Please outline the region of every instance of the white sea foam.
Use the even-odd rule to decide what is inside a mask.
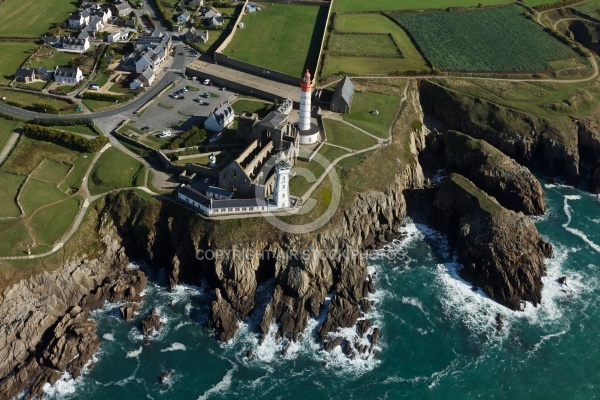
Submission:
[[[187,321],[181,321],[174,327],[174,331],[176,331],[183,327],[183,326],[190,325],[191,325],[191,322]]]
[[[103,335],[103,337],[104,339],[109,341],[113,341],[115,340],[114,335],[113,333],[107,333]]]
[[[235,365],[231,369],[227,371],[227,372],[220,382],[208,390],[201,396],[197,400],[204,400],[208,399],[212,395],[219,394],[223,394],[230,388],[232,381],[233,373],[237,371],[237,366]]]
[[[76,390],[76,381],[67,371],[52,385],[49,383],[45,383],[42,389],[47,396],[51,397],[55,397],[59,398],[68,395],[74,394]]]
[[[580,200],[582,196],[576,195],[568,195],[564,197],[564,211],[567,216],[567,222],[562,225],[565,229],[567,231],[576,236],[580,238],[592,248],[596,251],[600,253],[600,246],[592,241],[585,233],[580,230],[573,228],[569,227],[572,220],[571,209],[569,205],[569,200]]]
[[[133,350],[128,352],[127,351],[126,358],[135,358],[139,356],[142,352],[143,351],[143,347],[141,345],[137,350]]]
[[[161,352],[178,351],[183,351],[187,350],[185,345],[181,343],[175,342],[170,346],[166,348],[161,350]]]

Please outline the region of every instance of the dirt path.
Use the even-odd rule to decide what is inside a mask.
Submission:
[[[20,136],[21,135],[17,132],[12,132],[12,133],[8,140],[7,141],[5,146],[0,153],[0,165],[3,163],[7,156],[8,156],[15,145]]]

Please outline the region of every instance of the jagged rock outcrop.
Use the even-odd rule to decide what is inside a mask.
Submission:
[[[474,139],[457,131],[448,131],[445,136],[445,152],[446,164],[449,169],[458,172],[472,181],[481,189],[494,198],[503,206],[511,210],[531,215],[542,215],[545,211],[544,193],[540,184],[527,168],[522,166],[483,140]]]
[[[478,188],[471,182],[459,174],[452,174],[439,188],[432,210],[432,219],[437,226],[449,235],[458,251],[460,262],[465,266],[461,272],[464,278],[482,288],[489,297],[514,310],[520,310],[524,301],[528,301],[537,304],[541,302],[542,278],[545,274],[544,258],[552,256],[552,246],[545,242],[539,235],[532,221],[521,213],[515,213],[504,208]]]
[[[145,318],[141,322],[141,328],[142,334],[146,337],[154,334],[159,332],[162,328],[164,324],[161,320],[156,308],[152,308],[150,314]]]
[[[215,289],[216,299],[212,303],[209,318],[209,327],[216,330],[220,340],[225,342],[231,340],[235,335],[239,329],[238,320],[240,319],[239,315],[226,300],[222,297],[219,289]]]
[[[600,122],[595,118],[586,118],[578,121],[578,141],[580,154],[582,155],[582,160],[589,164],[591,168],[592,184],[591,190],[595,193],[600,193]]]
[[[98,347],[99,342],[95,332],[95,323],[88,319],[89,311],[102,306],[107,301],[139,301],[139,294],[146,284],[146,278],[142,271],[126,269],[129,262],[112,225],[104,220],[99,233],[104,249],[97,258],[89,259],[85,257],[69,262],[61,269],[51,273],[43,273],[22,281],[4,290],[0,296],[0,392],[3,398],[12,398],[29,388],[26,399],[39,396],[46,382],[54,383],[64,371],[76,377]]]
[[[577,147],[577,130],[574,124],[569,128],[558,129],[548,121],[531,115],[452,90],[429,80],[421,80],[419,86],[419,94],[425,113],[432,115],[439,119],[449,128],[466,134],[475,138],[484,140],[521,164],[526,164],[534,158],[539,148],[548,173],[563,174],[569,184],[577,184],[579,179],[579,155]]]

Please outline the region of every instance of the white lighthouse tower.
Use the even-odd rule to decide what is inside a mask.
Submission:
[[[314,83],[311,78],[311,74],[307,68],[300,83],[301,90],[300,103],[299,120],[297,127],[300,132],[300,144],[312,144],[317,142],[320,136],[319,129],[315,124],[311,123],[311,100]]]
[[[307,69],[300,84],[301,89],[300,106],[299,120],[298,127],[300,131],[306,131],[310,129],[311,121],[311,99],[314,83],[311,79],[311,75],[308,69]]]
[[[289,184],[289,180],[291,168],[290,164],[284,160],[279,160],[275,167],[276,171],[276,175],[274,193],[274,200],[278,209],[290,208]]]

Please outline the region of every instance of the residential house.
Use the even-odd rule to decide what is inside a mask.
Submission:
[[[89,38],[81,39],[73,37],[64,37],[60,43],[61,46],[58,48],[64,51],[71,52],[83,53],[90,47]]]
[[[86,26],[86,30],[91,31],[95,33],[100,32],[104,27],[105,26],[102,18],[98,16],[97,16],[90,20],[90,21],[87,27]]]
[[[205,13],[203,17],[203,19],[204,19],[208,20],[213,18],[214,17],[220,17],[222,16],[220,12],[216,9],[213,6],[213,8]]]
[[[180,24],[184,24],[187,23],[191,16],[189,12],[186,9],[184,12],[180,14],[177,18],[177,22]]]
[[[129,15],[132,11],[131,5],[125,0],[118,0],[115,4],[114,8],[115,10],[115,14],[120,17],[125,17]]]
[[[15,80],[18,82],[30,83],[36,81],[48,81],[51,76],[51,71],[48,71],[45,67],[41,67],[37,69],[23,68],[18,68],[15,73]]]
[[[82,12],[78,11],[78,12],[71,13],[68,19],[68,25],[70,28],[77,29],[82,29],[86,27],[89,22],[90,18],[90,14],[86,11]]]
[[[107,42],[109,43],[113,43],[124,42],[128,41],[129,35],[129,31],[125,30],[119,30],[112,33],[107,36]]]
[[[129,88],[132,89],[136,89],[140,87],[149,87],[155,82],[156,76],[154,69],[148,66],[142,73],[138,74],[136,78],[130,83]]]
[[[345,76],[342,80],[339,81],[334,92],[330,105],[330,110],[339,113],[346,114],[350,112],[350,108],[355,89],[349,77]]]
[[[187,6],[191,8],[198,8],[204,5],[204,0],[190,0],[187,2]]]
[[[252,13],[257,11],[257,5],[254,3],[248,3],[245,8],[246,13]]]
[[[102,6],[97,3],[85,1],[83,1],[80,7],[80,11],[87,11],[89,14],[91,19],[98,17],[102,20],[103,25],[107,24],[112,16],[112,12],[110,8],[106,6]]]
[[[221,132],[231,124],[233,123],[234,119],[234,111],[231,105],[227,101],[219,107],[210,114],[208,118],[204,123],[204,128],[209,131],[214,132]]]
[[[201,31],[197,30],[197,29],[193,27],[187,31],[185,35],[185,40],[189,42],[203,43],[207,42],[209,38],[209,34],[207,30]]]
[[[59,83],[63,83],[74,84],[79,83],[83,78],[82,71],[78,68],[72,69],[74,68],[63,67],[57,66],[54,72],[54,78],[55,82]]]
[[[221,17],[217,17],[215,16],[207,20],[205,20],[205,25],[210,29],[215,29],[219,27],[224,25],[224,19]]]
[[[141,53],[135,63],[136,71],[138,73],[142,73],[146,68],[150,67],[156,70],[159,67],[166,57],[166,52],[165,48],[161,45]]]

